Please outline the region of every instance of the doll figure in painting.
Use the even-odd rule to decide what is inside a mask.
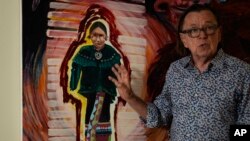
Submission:
[[[128,59],[121,50],[121,46],[118,42],[118,37],[120,33],[115,24],[115,17],[111,11],[104,7],[96,4],[91,4],[87,10],[84,17],[79,24],[78,35],[77,39],[72,42],[65,56],[60,69],[60,84],[63,90],[63,101],[66,103],[70,103],[75,106],[76,116],[76,140],[79,141],[84,139],[87,141],[107,141],[114,140],[116,137],[115,131],[116,121],[117,103],[121,101],[117,93],[114,85],[108,78],[109,75],[115,76],[114,75],[111,69],[114,64],[124,64],[129,71],[130,69]]]
[[[108,80],[108,76],[113,74],[111,68],[114,64],[120,64],[121,55],[111,46],[105,43],[107,39],[107,29],[105,25],[100,21],[96,21],[90,26],[89,31],[89,38],[93,44],[81,46],[79,50],[72,58],[70,78],[70,90],[73,91],[77,90],[78,93],[87,99],[86,109],[85,116],[85,138],[88,140],[92,140],[105,141],[109,140],[112,130],[110,122],[110,105],[114,102],[117,95],[115,86]]]

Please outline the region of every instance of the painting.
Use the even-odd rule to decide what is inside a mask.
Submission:
[[[111,67],[115,64],[124,64],[130,73],[131,85],[135,94],[148,102],[153,101],[156,96],[160,94],[163,85],[166,72],[170,64],[182,56],[175,51],[176,35],[176,28],[179,16],[184,10],[194,3],[207,3],[219,11],[222,18],[225,52],[237,57],[250,63],[250,20],[250,3],[246,0],[114,0],[26,0],[22,0],[22,7],[22,46],[23,68],[22,72],[23,78],[23,103],[22,108],[23,118],[23,141],[116,141],[163,141],[168,140],[168,127],[146,128],[139,116],[119,95],[114,86],[106,77],[112,74]]]

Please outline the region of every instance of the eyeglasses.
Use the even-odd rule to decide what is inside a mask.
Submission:
[[[200,28],[193,28],[181,31],[181,33],[186,34],[190,35],[189,36],[189,37],[194,38],[200,37],[199,36],[201,31],[202,31],[207,35],[211,35],[215,34],[216,31],[218,27],[218,25],[214,24],[215,25],[210,25]]]

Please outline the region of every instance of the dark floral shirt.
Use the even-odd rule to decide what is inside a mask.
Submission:
[[[170,132],[170,139],[174,141],[218,141],[229,140],[229,133],[230,125],[237,124],[250,124],[250,65],[234,57],[228,55],[220,49],[215,57],[212,61],[207,70],[201,73],[195,68],[191,62],[191,57],[189,56],[183,58],[171,64],[166,76],[166,80],[162,92],[153,103],[149,103],[147,108],[148,112],[146,123],[147,127],[156,127],[164,125],[171,125]]]

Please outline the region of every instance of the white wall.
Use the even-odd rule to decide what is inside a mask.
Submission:
[[[21,132],[22,134],[21,125],[21,98],[22,94],[21,85],[21,41],[20,33],[21,35],[20,26],[20,17],[21,9],[20,11],[21,0],[1,0],[0,3],[0,116],[0,141],[21,141]]]

